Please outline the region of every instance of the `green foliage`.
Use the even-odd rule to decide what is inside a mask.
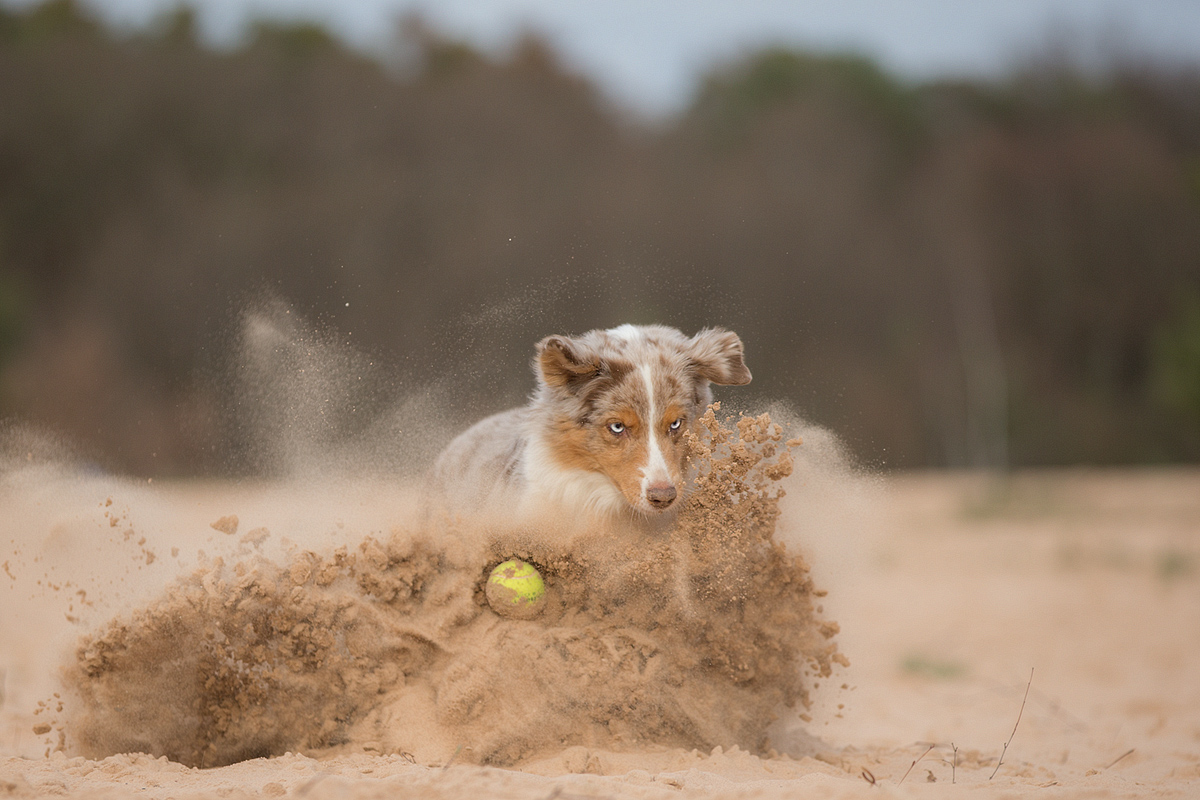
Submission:
[[[430,43],[425,53],[424,70],[426,75],[433,78],[447,78],[483,66],[485,61],[478,52],[467,43],[452,41],[436,41]]]
[[[787,104],[816,99],[847,105],[898,135],[911,136],[920,130],[918,94],[889,75],[872,59],[854,54],[817,55],[773,47],[754,54],[743,61],[710,74],[705,80],[691,112],[704,119],[720,134],[736,133],[759,117]]]
[[[966,665],[954,660],[933,658],[918,654],[912,654],[905,658],[901,666],[903,673],[915,676],[940,680],[953,680],[966,676],[969,671]]]
[[[198,35],[197,12],[192,6],[179,5],[158,17],[151,26],[151,34],[156,41],[165,45],[177,47],[188,47],[195,46],[199,40]]]
[[[265,20],[256,20],[251,26],[248,47],[274,51],[290,59],[304,60],[319,55],[338,51],[340,46],[337,40],[320,24],[308,21],[284,23]]]
[[[48,0],[32,6],[24,12],[8,10],[0,7],[0,43],[28,45],[36,45],[45,41],[67,36],[101,38],[105,32],[100,24],[83,10],[77,0]]]
[[[1151,387],[1155,400],[1164,408],[1181,415],[1200,425],[1200,294],[1192,293],[1181,300],[1174,315],[1160,326],[1153,340]]]
[[[399,27],[401,43],[416,53],[416,72],[425,78],[442,79],[479,70],[487,67],[487,59],[467,42],[445,38],[429,28],[421,17],[411,16],[402,20]]]

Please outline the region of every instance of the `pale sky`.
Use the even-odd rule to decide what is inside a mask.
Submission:
[[[387,0],[194,0],[205,35],[214,42],[235,43],[247,20],[255,16],[319,19],[352,44],[371,48],[387,40],[398,16],[417,11],[438,31],[467,40],[491,52],[500,53],[524,30],[538,31],[551,41],[570,68],[589,76],[616,102],[649,115],[668,113],[685,105],[703,69],[757,46],[781,44],[825,50],[852,49],[877,58],[887,69],[914,79],[945,75],[993,75],[1044,47],[1051,39],[1065,37],[1083,51],[1147,55],[1164,60],[1200,63],[1200,0],[791,0],[737,0],[729,3],[698,0]],[[121,25],[138,26],[178,4],[178,0],[81,0],[86,5]],[[0,0],[7,5],[28,5],[31,0]]]

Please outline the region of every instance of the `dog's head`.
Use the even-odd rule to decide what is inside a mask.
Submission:
[[[670,327],[625,325],[614,329],[592,331],[579,337],[549,336],[538,343],[534,366],[539,378],[538,403],[548,412],[545,442],[550,456],[560,468],[584,470],[605,475],[631,508],[642,513],[661,512],[673,506],[684,489],[685,450],[683,436],[711,401],[710,384],[739,385],[749,384],[752,375],[743,361],[743,345],[736,333],[716,328],[702,330],[691,338]]]

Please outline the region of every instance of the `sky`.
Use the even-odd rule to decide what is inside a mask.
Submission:
[[[646,116],[664,116],[685,107],[704,71],[756,47],[777,44],[821,50],[851,50],[874,57],[894,73],[915,80],[947,76],[971,77],[996,75],[1058,42],[1069,42],[1085,60],[1110,53],[1200,64],[1200,0],[726,0],[415,0],[192,0],[205,36],[214,43],[234,44],[251,17],[321,20],[349,43],[366,48],[381,48],[390,39],[398,17],[416,11],[436,30],[501,55],[523,31],[540,32],[554,45],[568,67],[591,78],[615,103]],[[179,0],[79,0],[120,26],[139,27],[179,4]],[[35,0],[0,0],[7,6],[26,6]]]

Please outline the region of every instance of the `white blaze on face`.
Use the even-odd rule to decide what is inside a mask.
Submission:
[[[659,423],[650,364],[644,364],[639,368],[645,384],[649,405],[647,424],[647,448],[648,456],[646,464],[642,469],[643,477],[641,483],[642,498],[646,499],[648,487],[655,485],[673,484],[659,441]]]

